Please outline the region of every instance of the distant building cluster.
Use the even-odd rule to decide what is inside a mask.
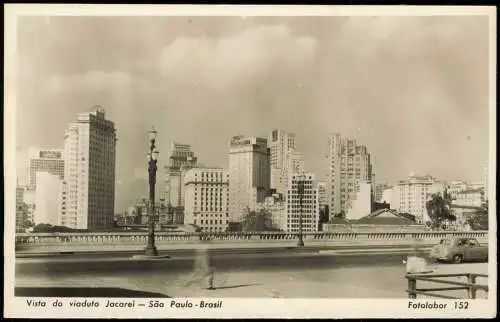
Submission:
[[[114,219],[115,186],[116,136],[114,123],[106,119],[104,110],[97,107],[94,111],[81,113],[76,120],[70,123],[64,137],[64,149],[31,149],[26,164],[25,173],[21,173],[18,183],[16,223],[16,231],[24,231],[31,226],[38,224],[58,225],[76,229],[99,230],[112,228]]]
[[[451,199],[451,204],[454,214],[461,214],[460,207],[474,207],[478,208],[482,207],[485,201],[486,201],[482,182],[448,181],[448,182],[439,180],[431,176],[420,176],[412,174],[406,180],[402,180],[392,187],[388,187],[383,191],[381,201],[390,204],[390,208],[405,214],[409,214],[414,215],[418,223],[425,223],[430,220],[427,210],[427,201],[431,199],[433,195],[437,194],[443,197],[445,190]],[[465,220],[459,216],[456,217],[459,224]]]
[[[157,187],[159,198],[155,202],[155,220],[161,225],[189,225],[206,232],[222,232],[234,227],[248,219],[249,213],[266,213],[266,229],[290,232],[314,232],[323,227],[335,230],[346,222],[357,222],[359,229],[380,220],[409,224],[409,218],[415,218],[415,224],[422,224],[428,221],[426,202],[435,194],[443,195],[445,190],[451,197],[456,214],[463,213],[460,208],[469,209],[482,206],[487,198],[488,185],[487,163],[484,169],[484,181],[475,183],[441,181],[431,176],[411,175],[393,185],[383,182],[376,182],[372,156],[365,145],[358,144],[356,139],[335,134],[328,136],[328,175],[320,178],[307,171],[304,157],[297,147],[295,134],[277,129],[271,131],[267,138],[239,135],[229,139],[228,168],[223,168],[201,165],[190,144],[172,143],[167,165],[159,170]],[[18,176],[18,186],[16,190],[16,230],[20,232],[31,226],[42,223],[92,231],[110,229],[117,223],[124,226],[145,225],[149,222],[149,199],[141,198],[120,215],[115,215],[116,132],[113,122],[105,118],[104,110],[98,107],[95,111],[79,114],[77,119],[69,124],[64,138],[64,149],[48,149],[32,148],[25,163],[25,171]],[[325,214],[326,220],[321,222],[320,213]]]

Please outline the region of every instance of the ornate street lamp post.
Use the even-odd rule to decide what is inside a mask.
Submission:
[[[303,235],[303,200],[304,190],[305,178],[304,174],[302,174],[298,176],[298,185],[299,205],[300,210],[299,217],[299,233],[297,245],[298,247],[302,247],[304,246]]]
[[[158,252],[155,243],[155,225],[155,187],[156,183],[157,161],[159,153],[155,148],[155,144],[157,133],[154,128],[148,132],[149,136],[150,144],[150,150],[148,154],[148,161],[149,183],[149,222],[148,237],[147,246],[145,250],[147,256],[157,256]]]

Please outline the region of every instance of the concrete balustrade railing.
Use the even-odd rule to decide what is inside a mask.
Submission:
[[[111,232],[109,233],[24,233],[16,234],[15,238],[17,246],[26,245],[82,245],[105,245],[144,244],[148,240],[147,232]],[[305,241],[331,242],[336,241],[342,242],[371,241],[433,241],[448,237],[457,236],[475,238],[485,243],[488,239],[488,231],[474,231],[472,232],[348,232],[332,232],[304,233],[303,237]],[[206,240],[223,243],[266,242],[283,242],[297,240],[298,233],[265,232],[261,233],[233,233],[229,232],[219,233],[185,233],[158,232],[154,235],[158,245],[169,243],[194,243]]]

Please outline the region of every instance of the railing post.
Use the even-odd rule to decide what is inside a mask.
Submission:
[[[468,282],[469,285],[468,290],[468,298],[471,299],[476,299],[476,290],[475,286],[476,280],[476,276],[472,274],[467,274]]]
[[[412,299],[416,299],[416,291],[417,287],[416,282],[417,284],[416,278],[413,276],[408,276],[407,274],[408,284],[408,297]]]

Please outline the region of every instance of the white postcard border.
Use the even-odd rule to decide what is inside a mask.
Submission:
[[[446,318],[489,317],[496,317],[496,287],[497,283],[496,268],[496,176],[496,68],[496,8],[476,6],[449,6],[445,7],[431,6],[279,6],[177,5],[173,6],[141,5],[19,4],[6,4],[4,18],[5,42],[4,123],[4,176],[5,180],[4,209],[5,216],[4,239],[4,317],[68,318],[101,317],[128,318],[133,317],[159,318],[180,317],[226,318],[247,317],[251,318],[274,317],[285,317],[366,318],[389,317],[409,318],[442,317]],[[223,299],[223,310],[183,309],[160,309],[136,308],[132,311],[120,308],[114,309],[97,308],[92,310],[57,308],[49,305],[44,308],[27,307],[26,298],[14,297],[14,248],[15,216],[7,215],[15,212],[15,152],[16,148],[15,121],[16,91],[16,21],[19,15],[112,16],[329,16],[376,16],[380,15],[417,16],[446,15],[485,15],[489,17],[490,25],[490,108],[489,127],[490,133],[489,174],[490,225],[489,230],[489,276],[488,281],[490,292],[488,300],[473,300],[468,311],[452,310],[408,310],[408,303],[431,301],[453,305],[454,301],[434,299],[423,300],[395,299],[236,299]],[[78,298],[56,298],[60,301],[68,303]],[[55,298],[39,298],[50,304]],[[170,303],[170,299],[156,299],[166,304]],[[104,303],[106,299],[86,299]]]

